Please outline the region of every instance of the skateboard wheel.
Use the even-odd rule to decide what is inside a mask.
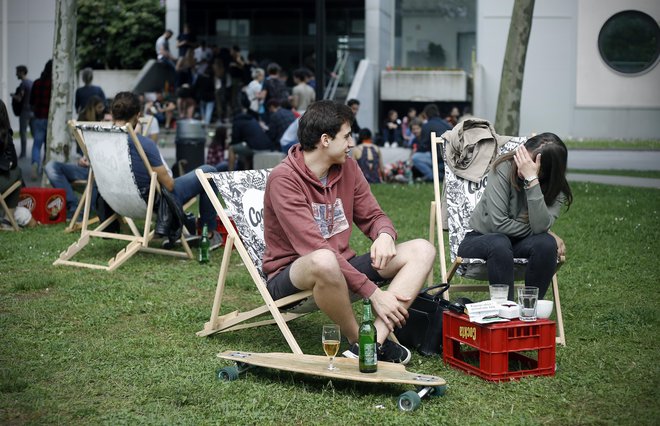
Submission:
[[[217,370],[217,379],[221,381],[233,381],[238,379],[239,375],[239,371],[237,367],[232,366],[228,367],[225,367]]]
[[[441,385],[439,386],[433,386],[430,393],[429,394],[430,397],[440,397],[445,395],[447,389],[447,385]]]
[[[414,391],[408,391],[402,394],[401,394],[398,400],[398,408],[403,411],[414,411],[419,407],[421,403],[421,399],[419,395]]]

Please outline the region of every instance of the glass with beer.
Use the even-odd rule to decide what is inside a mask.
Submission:
[[[333,365],[334,358],[336,355],[339,349],[341,337],[340,329],[338,325],[333,324],[329,325],[323,325],[322,339],[323,347],[324,351],[329,358],[329,364],[327,368],[328,370],[335,371],[339,369]]]

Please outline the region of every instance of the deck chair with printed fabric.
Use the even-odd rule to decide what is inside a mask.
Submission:
[[[157,178],[135,133],[130,124],[120,127],[114,126],[108,122],[80,122],[70,121],[69,125],[73,131],[77,141],[90,162],[90,166],[85,195],[83,218],[80,238],[60,254],[54,265],[67,265],[112,271],[116,269],[138,252],[145,252],[192,259],[193,255],[185,239],[181,238],[183,251],[166,250],[149,245],[155,235],[152,225],[155,197],[161,191]],[[71,260],[74,256],[83,250],[93,238],[124,241],[127,245],[105,264],[89,263]],[[143,199],[132,173],[129,138],[135,146],[151,178],[147,200]],[[92,230],[89,228],[91,205],[91,190],[95,182],[99,193],[115,213]],[[129,234],[106,232],[106,228],[116,219],[125,222],[130,230]],[[141,229],[136,225],[136,220],[144,223]]]
[[[200,169],[195,172],[215,208],[222,223],[228,231],[219,273],[210,319],[196,335],[207,336],[218,333],[270,324],[276,324],[293,352],[299,354],[303,353],[286,322],[318,310],[310,291],[303,291],[275,301],[272,298],[266,286],[266,277],[262,269],[262,257],[265,249],[263,211],[265,189],[270,169],[227,172],[203,173]],[[235,311],[220,315],[231,254],[234,247],[237,251],[264,302],[262,305],[245,312]],[[217,197],[210,182],[214,183],[221,197]],[[257,318],[266,315],[271,317],[264,319]],[[225,205],[221,205],[220,198]]]
[[[488,281],[488,275],[485,259],[473,258],[463,258],[457,255],[459,247],[469,228],[469,220],[472,213],[482,195],[487,183],[487,175],[483,176],[479,182],[473,182],[456,175],[450,167],[445,167],[443,193],[445,200],[441,197],[438,161],[438,150],[445,159],[445,139],[433,132],[431,136],[432,147],[434,182],[434,201],[431,208],[431,239],[433,239],[433,230],[437,228],[437,234],[439,245],[440,268],[443,283],[449,283],[455,275],[480,281]],[[555,307],[557,322],[557,333],[556,342],[565,346],[565,339],[557,276],[555,272],[551,285]],[[446,207],[450,256],[451,264],[448,271],[444,242],[442,207],[444,201]],[[526,141],[526,137],[516,137],[511,139],[499,147],[498,156],[505,154],[515,149]],[[451,291],[489,291],[489,286],[481,284],[451,284]],[[516,281],[523,280],[528,258],[514,258],[514,277]],[[563,256],[557,259],[557,270],[565,260]],[[443,296],[449,298],[447,290]]]

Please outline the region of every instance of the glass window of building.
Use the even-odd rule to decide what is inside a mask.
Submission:
[[[657,22],[649,15],[640,11],[632,10],[627,10],[618,13],[609,18],[601,28],[598,39],[598,47],[602,58],[609,67],[620,73],[633,75],[647,72],[657,64],[660,53],[660,29]]]

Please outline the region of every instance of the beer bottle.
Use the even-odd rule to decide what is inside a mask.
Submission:
[[[210,242],[208,238],[208,229],[207,224],[203,224],[202,236],[199,248],[199,255],[198,257],[199,263],[204,264],[209,262],[209,254]]]
[[[366,298],[363,301],[363,319],[360,325],[359,330],[359,371],[363,373],[373,373],[377,371],[377,340],[376,329],[374,325],[374,318],[372,312],[370,299]]]

